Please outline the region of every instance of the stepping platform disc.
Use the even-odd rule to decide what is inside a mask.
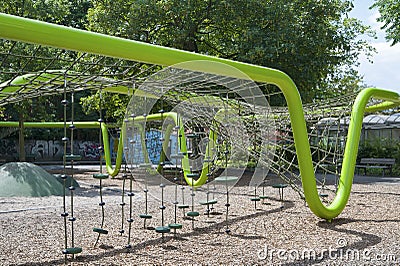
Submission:
[[[62,251],[63,254],[78,254],[82,252],[82,248],[80,247],[70,247],[72,248],[68,248]]]
[[[108,234],[108,230],[107,230],[100,228],[93,228],[93,232],[95,232],[101,234]]]
[[[139,217],[143,219],[152,219],[152,215],[146,214],[140,214]]]
[[[98,179],[106,179],[110,176],[108,174],[98,173],[97,174],[93,174],[93,178]]]
[[[174,223],[172,223],[167,226],[171,229],[181,229],[182,228],[182,224]]]
[[[254,202],[255,201],[260,201],[262,199],[258,198],[250,198],[250,200]]]
[[[260,199],[267,199],[269,197],[267,196],[259,196]]]
[[[324,193],[320,193],[319,195],[321,198],[325,198],[329,196],[329,195]]]
[[[216,178],[213,180],[216,182],[222,183],[235,182],[239,179],[239,178],[235,176],[220,176]]]
[[[200,175],[197,173],[189,173],[185,175],[187,176],[185,177],[192,178],[198,178]]]
[[[155,230],[157,233],[169,233],[170,231],[170,227],[166,226],[158,226],[160,227],[156,227]]]
[[[209,201],[200,201],[199,204],[202,205],[212,205],[217,203],[217,200],[211,200]]]
[[[66,155],[65,158],[67,161],[72,161],[72,160],[76,161],[81,160],[82,157],[79,155],[68,154],[70,155]]]
[[[139,167],[140,168],[151,168],[152,166],[152,164],[148,163],[142,163],[144,164],[140,164]]]
[[[189,205],[178,205],[179,210],[180,209],[184,209],[189,208]]]
[[[193,133],[191,134],[186,134],[186,137],[189,138],[198,138],[201,136],[198,134]]]
[[[187,212],[187,214],[186,215],[190,217],[196,217],[200,215],[199,212],[191,211],[192,212]]]
[[[285,184],[273,184],[272,187],[275,188],[285,188],[289,185]]]

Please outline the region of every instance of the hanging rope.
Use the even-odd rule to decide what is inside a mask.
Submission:
[[[121,226],[119,232],[121,235],[122,236],[125,231],[124,229],[125,211],[125,204],[126,206],[125,200],[126,180],[130,174],[128,173],[127,164],[127,160],[125,160],[124,169],[124,171],[122,177],[123,181],[122,184],[121,203],[120,202],[121,210]]]
[[[131,242],[132,227],[133,219],[133,195],[134,197],[133,188],[133,175],[129,173],[129,191],[127,195],[128,195],[129,199],[129,218],[127,219],[128,225],[128,238],[126,248],[129,249],[132,247]],[[129,152],[129,148],[131,149],[129,153],[129,154],[133,159],[135,155],[135,135],[133,134],[131,140],[130,138],[128,150]],[[132,119],[132,128],[134,132],[135,126],[134,122],[135,120],[135,114],[131,113],[133,114],[130,114],[130,118]],[[126,160],[129,158],[125,158]],[[133,167],[133,165],[130,166]]]
[[[99,104],[99,117],[98,121],[100,125],[99,130],[99,142],[100,144],[98,149],[100,154],[99,159],[100,173],[96,174],[93,175],[94,178],[99,180],[99,193],[100,201],[99,205],[101,208],[101,224],[99,228],[97,227],[93,228],[94,232],[98,233],[97,238],[94,244],[94,248],[97,245],[101,235],[104,234],[108,234],[108,230],[104,230],[105,212],[105,208],[104,210],[105,203],[103,200],[103,191],[102,193],[103,187],[102,182],[103,180],[108,178],[108,174],[103,174],[103,164],[102,160],[104,152],[101,126],[104,121],[102,117],[103,117],[102,112],[102,105],[103,99],[102,90],[100,90],[99,97],[100,95]]]
[[[64,99],[60,102],[63,106],[63,114],[64,130],[64,134],[62,139],[63,145],[63,173],[61,177],[63,181],[63,213],[60,215],[63,217],[64,223],[64,249],[63,253],[65,254],[65,263],[67,262],[68,246],[68,238],[67,219],[68,215],[66,203],[66,191],[67,187],[66,180],[67,182],[66,164],[67,142],[68,142],[67,133],[67,106],[68,102],[66,99],[66,88],[67,84],[65,78],[64,83]]]
[[[178,201],[178,180],[179,182],[178,173],[178,163],[180,163],[179,152],[179,137],[178,137],[180,129],[179,122],[179,117],[177,114],[177,121],[178,121],[175,127],[174,128],[175,134],[176,132],[177,139],[175,149],[176,147],[176,153],[173,155],[171,155],[171,160],[175,159],[175,164],[174,179],[174,203],[173,201],[174,207],[174,222],[169,224],[168,226],[172,229],[174,230],[174,235],[176,238],[176,230],[182,228],[182,224],[177,223],[177,211],[179,202]]]
[[[62,102],[64,114],[64,136],[62,139],[64,145],[63,168],[63,173],[62,177],[64,186],[63,201],[63,210],[62,217],[64,217],[64,247],[63,254],[65,254],[65,263],[67,260],[67,255],[71,254],[73,259],[76,254],[83,252],[81,247],[75,247],[74,222],[77,220],[74,216],[74,189],[75,191],[74,182],[74,160],[79,160],[81,156],[75,156],[73,153],[74,125],[74,92],[71,93],[71,122],[69,126],[71,131],[70,136],[70,148],[71,154],[67,155],[67,146],[68,138],[66,137],[67,133],[67,108],[68,102],[66,98],[66,90],[67,84],[65,78],[64,83],[64,98]],[[66,211],[66,193],[65,195],[67,176],[67,161],[70,161],[70,167],[71,173],[70,180],[70,184],[68,188],[70,193],[70,211],[69,215]],[[68,219],[71,223],[71,247],[68,247],[67,229],[67,216],[71,215]]]
[[[170,232],[170,228],[169,227],[164,225],[165,220],[164,218],[164,214],[166,207],[164,203],[164,190],[166,186],[163,182],[162,180],[164,172],[165,163],[164,158],[165,160],[165,156],[163,156],[164,151],[163,147],[165,146],[163,145],[165,141],[163,131],[164,119],[163,115],[164,115],[163,105],[163,101],[161,98],[161,110],[158,111],[161,115],[161,134],[160,138],[161,146],[160,160],[159,164],[161,168],[160,179],[161,197],[161,206],[159,207],[161,211],[161,226],[155,228],[155,232],[162,233],[163,242],[164,240],[164,234]]]

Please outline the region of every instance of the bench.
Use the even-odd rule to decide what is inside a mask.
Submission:
[[[367,175],[367,169],[382,169],[382,176],[386,175],[385,174],[385,169],[388,169],[390,174],[392,173],[392,169],[394,164],[395,164],[395,159],[391,158],[361,158],[360,163],[356,165],[357,170],[358,169],[364,169],[364,175]]]

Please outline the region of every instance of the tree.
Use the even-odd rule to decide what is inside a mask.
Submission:
[[[388,41],[392,41],[392,46],[400,42],[400,0],[378,0],[369,8],[378,8],[380,13],[380,17],[376,20],[383,23],[382,29],[386,29],[386,37]]]
[[[373,51],[371,46],[365,41],[357,37],[363,34],[373,34],[369,27],[362,25],[360,21],[348,17],[348,14],[353,7],[350,1],[269,1],[268,8],[258,8],[264,11],[259,18],[253,19],[249,28],[242,36],[240,60],[271,67],[282,70],[290,75],[294,80],[302,96],[303,100],[308,101],[318,98],[324,98],[346,93],[355,89],[354,85],[361,79],[355,69],[358,63],[358,58],[361,53],[369,54]],[[337,84],[331,82],[339,80],[343,81],[349,80],[341,90],[335,90]]]
[[[107,122],[114,122],[122,125],[122,120],[125,115],[126,108],[130,98],[125,95],[122,95],[113,93],[109,93],[103,92],[101,98],[99,90],[96,92],[91,94],[87,96],[80,98],[80,103],[82,107],[83,112],[87,115],[92,114],[97,114],[98,117],[101,105],[102,114],[103,118],[105,118]]]
[[[151,0],[140,0],[142,1],[130,0],[125,1],[119,0],[114,1],[100,0],[95,0],[93,3],[93,8],[89,9],[88,17],[90,30],[156,44],[196,52],[206,52],[216,55],[223,55],[229,58],[229,47],[223,48],[223,42],[228,43],[232,35],[237,33],[235,28],[230,28],[232,23],[226,24],[226,17],[231,11],[227,13],[238,1],[234,1],[172,0],[163,1]],[[245,1],[239,1],[242,5]],[[241,6],[237,4],[237,9]]]
[[[0,4],[0,11],[9,14],[36,19],[48,22],[79,28],[84,28],[84,24],[86,24],[86,17],[87,11],[90,6],[90,0],[74,0],[70,1],[64,0],[3,0]]]
[[[360,77],[355,69],[359,53],[371,53],[372,49],[365,41],[359,38],[361,34],[371,34],[370,29],[348,15],[352,7],[351,1],[339,0],[326,1],[298,0],[289,1],[275,0],[260,1],[256,0],[118,0],[76,0],[72,1],[60,0],[18,0],[0,2],[0,10],[4,12],[90,30],[170,47],[242,61],[279,69],[289,74],[298,86],[304,101],[340,94],[356,89]],[[87,112],[96,108],[92,98],[81,99]],[[36,64],[24,70],[31,71],[43,69],[44,65]],[[112,96],[118,98],[118,105],[129,102],[122,96]],[[118,115],[122,113],[111,110],[106,113]],[[121,120],[121,117],[114,117],[113,120]],[[48,54],[54,52],[49,47]]]
[[[15,0],[0,2],[0,12],[42,20],[48,22],[77,27],[83,27],[90,1],[74,0],[75,1],[57,0]],[[2,68],[7,70],[0,72],[0,81],[8,80],[22,73],[40,71],[44,70],[50,67],[56,69],[62,69],[62,62],[53,61],[56,50],[48,47],[43,47],[22,43],[16,43],[5,40],[0,40],[1,45],[0,50],[1,54],[6,54],[10,52],[21,56],[6,56],[1,60]],[[18,120],[20,125],[19,136],[19,157],[21,161],[25,161],[24,140],[26,133],[22,123],[28,118],[32,121],[53,121],[59,118],[57,105],[58,107],[61,101],[59,96],[51,96],[49,97],[40,97],[33,99],[29,99],[13,104],[7,106],[1,113],[4,119],[11,120]],[[41,57],[41,60],[25,60],[30,57]],[[62,55],[68,57],[68,52]],[[40,138],[46,137],[43,133]]]
[[[354,85],[361,79],[355,70],[360,53],[370,54],[373,50],[366,42],[358,37],[364,34],[372,34],[370,28],[353,18],[349,18],[348,14],[353,7],[351,1],[305,1],[301,0],[289,1],[270,0],[266,1],[245,0],[217,1],[185,0],[166,0],[162,1],[150,0],[117,0],[113,1],[103,0],[95,0],[88,13],[89,29],[104,33],[142,41],[251,63],[279,69],[289,74],[295,81],[305,101],[334,94],[331,90],[337,86],[329,83],[339,77],[350,81],[338,94],[354,90]]]

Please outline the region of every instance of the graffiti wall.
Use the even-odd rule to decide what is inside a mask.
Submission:
[[[48,140],[50,141],[42,140],[25,140],[25,153],[30,157],[34,157],[34,159],[38,161],[53,160],[62,160],[64,147],[62,141],[54,140]],[[73,154],[78,154],[82,156],[82,160],[99,160],[100,154],[98,149],[99,143],[90,141],[74,141],[74,145]],[[0,158],[2,158],[9,161],[18,159],[18,141],[9,139],[0,139]],[[67,148],[67,154],[71,153],[70,151],[70,147]]]
[[[7,161],[14,160],[14,159],[17,154],[18,148],[16,144],[16,141],[13,141],[5,139],[0,139],[0,156],[2,159]]]
[[[61,161],[63,157],[64,146],[62,140],[25,140],[25,151],[26,157],[36,161]],[[99,160],[100,156],[98,148],[99,142],[75,140],[74,145],[73,154],[82,156],[82,160],[87,161],[94,161]],[[160,140],[161,132],[157,130],[151,130],[145,133],[148,140],[146,144],[147,152],[152,163],[157,164],[160,159],[160,155],[162,147],[162,143]],[[0,162],[9,161],[17,161],[19,148],[18,145],[18,140],[12,139],[0,139]],[[145,162],[139,134],[134,137],[136,141],[134,155],[135,156],[134,161],[137,163]],[[169,154],[176,154],[178,147],[176,134],[171,134],[169,142],[168,149],[166,153],[169,158]],[[116,159],[119,138],[110,138],[109,141],[111,149],[111,154],[112,160]],[[68,144],[67,150],[67,154],[71,154],[70,148]],[[175,160],[171,160],[172,163],[176,163]]]

